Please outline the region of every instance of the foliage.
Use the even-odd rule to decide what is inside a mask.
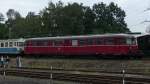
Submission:
[[[0,38],[3,39],[8,38],[8,28],[6,28],[4,22],[3,24],[4,20],[4,16],[1,12],[0,15]]]
[[[22,17],[20,13],[17,11],[13,9],[9,9],[7,13],[7,19],[4,24],[0,23],[0,38],[20,38],[24,37],[26,38],[35,37],[54,36],[74,35],[92,34],[111,33],[121,33],[130,32],[130,31],[127,27],[127,25],[124,20],[125,16],[126,16],[124,11],[116,4],[112,2],[108,5],[104,4],[103,2],[95,4],[91,7],[87,6],[83,6],[83,4],[75,3],[69,3],[65,5],[64,4],[64,3],[60,1],[56,3],[50,2],[49,2],[48,6],[42,10],[41,10],[39,14],[35,14],[34,12],[29,12],[26,17]],[[4,20],[4,17],[0,12],[0,22],[5,21]]]
[[[40,16],[39,15],[35,15],[33,12],[29,12],[27,16],[25,17],[27,18],[19,18],[15,20],[13,26],[12,27],[12,31],[13,35],[12,33],[13,38],[21,38],[24,37],[22,38],[32,37],[36,37],[41,35],[42,34],[41,31],[42,33],[41,29],[42,29],[41,25]]]
[[[93,8],[87,7],[88,6],[83,6],[83,4],[74,3],[70,4],[70,3],[64,6],[64,4],[63,3],[59,1],[59,2],[55,4],[51,2],[50,1],[49,6],[42,11],[42,22],[43,20],[45,30],[47,30],[47,34],[48,34],[51,36],[70,35],[74,35],[89,34],[110,33],[119,33],[130,32],[128,28],[127,29],[127,25],[124,20],[125,16],[125,12],[123,10],[113,3],[113,2],[108,5],[107,5],[103,3],[94,4]]]
[[[4,39],[8,38],[8,28],[5,27],[5,24],[1,23],[0,24],[0,39]]]

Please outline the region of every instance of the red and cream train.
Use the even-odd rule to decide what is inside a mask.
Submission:
[[[24,49],[24,54],[31,55],[93,55],[104,56],[108,55],[123,56],[141,56],[144,52],[148,52],[150,48],[150,35],[148,34],[143,34],[145,35],[140,34],[136,35],[132,34],[104,34],[102,35],[92,35],[74,36],[70,36],[52,37],[32,38],[26,39]]]

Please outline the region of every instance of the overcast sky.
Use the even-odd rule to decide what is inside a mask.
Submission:
[[[136,32],[145,32],[146,27],[150,25],[150,23],[144,23],[142,24],[140,23],[146,20],[150,20],[150,11],[143,12],[148,8],[150,8],[150,0],[60,0],[65,3],[72,2],[76,2],[83,3],[85,5],[91,6],[95,3],[102,2],[104,2],[108,4],[113,1],[113,2],[117,3],[119,7],[120,7],[124,10],[125,10],[127,16],[126,16],[125,20],[128,25],[128,29],[129,27],[131,31]],[[45,7],[47,6],[49,1],[57,2],[59,0],[0,0],[0,12],[4,13],[5,15],[9,8],[14,9],[21,13],[22,16],[26,16],[26,14],[30,11],[36,12],[37,13]]]

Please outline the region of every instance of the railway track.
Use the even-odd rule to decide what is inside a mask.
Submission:
[[[69,72],[67,71],[71,72],[70,71],[74,72],[78,71],[79,72],[83,72],[87,73],[85,72],[90,73],[88,72],[93,73],[91,72],[96,73],[94,72],[101,73],[109,73],[122,74],[122,72],[123,68],[117,71],[114,70],[112,71],[104,69],[99,69],[95,70],[87,69],[89,70],[85,69],[71,69],[57,68],[51,67],[53,68],[36,68],[26,67],[22,67],[18,69],[26,70],[39,70],[52,71],[62,71]],[[140,68],[134,69],[125,69],[127,68],[124,69],[126,74],[134,74],[141,75],[145,75],[149,76],[150,74],[150,73],[143,73],[142,71],[146,70],[144,69],[138,69]],[[17,69],[19,68],[17,67],[10,67],[13,69]]]
[[[95,72],[95,73],[93,72],[85,73],[77,71],[76,72],[74,71],[67,71],[67,72],[62,70],[58,71],[43,70],[33,69],[25,69],[21,68],[23,69],[19,69],[15,68],[17,69],[0,69],[0,74],[2,74],[14,76],[26,77],[35,78],[45,79],[56,80],[61,80],[70,81],[81,82],[81,83],[83,82],[89,84],[122,84],[123,79],[123,75],[118,73],[105,73]],[[125,84],[149,84],[150,82],[150,77],[146,76],[139,75],[127,74],[126,75],[124,79],[125,79]]]

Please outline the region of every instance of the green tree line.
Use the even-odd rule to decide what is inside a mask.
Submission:
[[[112,2],[108,5],[104,3],[103,2],[94,4],[92,7],[86,6],[85,6],[81,3],[75,3],[77,2],[65,4],[64,3],[60,1],[56,3],[50,2],[49,2],[47,7],[46,7],[38,13],[40,14],[36,14],[33,12],[28,12],[28,14],[24,17],[22,17],[20,13],[14,9],[9,9],[7,13],[6,13],[8,20],[3,20],[5,19],[3,14],[1,12],[0,15],[0,39],[13,38],[24,38],[52,36],[59,36],[78,35],[96,34],[111,33],[121,33],[130,32],[124,19],[125,19],[125,12],[116,4]]]

